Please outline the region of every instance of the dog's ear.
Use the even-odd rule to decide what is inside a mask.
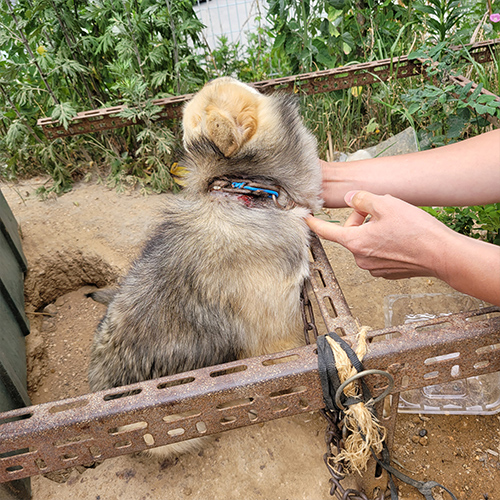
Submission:
[[[209,105],[206,109],[206,128],[210,137],[222,153],[228,158],[238,152],[245,143],[255,134],[257,127],[257,110],[255,104],[249,103],[242,105],[237,102],[230,108],[223,109],[215,105]]]

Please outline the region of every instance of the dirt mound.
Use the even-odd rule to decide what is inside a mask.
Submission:
[[[49,255],[43,255],[33,261],[33,269],[27,276],[25,282],[25,291],[28,303],[33,309],[37,310],[57,300],[62,295],[78,289],[86,285],[92,285],[96,287],[102,287],[117,281],[120,271],[104,261],[102,257],[95,254],[73,249],[73,250],[58,251]]]

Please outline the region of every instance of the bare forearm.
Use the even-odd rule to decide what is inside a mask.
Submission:
[[[467,237],[457,233],[452,233],[447,242],[439,242],[437,252],[441,252],[442,256],[436,268],[436,276],[444,281],[457,290],[496,305],[500,305],[500,247]]]
[[[323,174],[323,195],[326,207],[346,207],[343,197],[350,190],[366,190],[376,194],[390,194],[414,205],[424,206],[429,205],[438,206],[471,205],[494,203],[500,201],[500,130],[495,130],[465,141],[440,148],[399,156],[378,158],[347,163],[330,163],[322,162]]]

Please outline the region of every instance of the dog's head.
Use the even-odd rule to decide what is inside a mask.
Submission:
[[[319,198],[321,179],[315,139],[301,122],[296,99],[288,95],[263,95],[250,86],[228,77],[223,77],[206,84],[185,107],[183,119],[184,143],[187,154],[185,161],[188,172],[187,186],[190,191],[205,192],[212,181],[221,177],[246,179],[259,182],[268,182],[282,187],[296,203],[315,210],[322,204]]]
[[[183,119],[184,145],[188,150],[190,144],[198,139],[205,137],[211,140],[225,157],[230,157],[236,154],[254,135],[257,129],[258,109],[262,96],[253,88],[229,77],[222,77],[208,83],[203,88],[185,107]]]

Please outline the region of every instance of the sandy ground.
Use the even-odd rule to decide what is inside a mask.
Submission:
[[[24,250],[30,265],[26,283],[27,311],[33,328],[27,339],[29,394],[35,404],[88,393],[87,370],[89,348],[95,328],[104,311],[103,307],[83,295],[93,287],[113,283],[123,274],[138,251],[150,227],[158,218],[162,203],[162,195],[145,196],[136,191],[120,194],[99,184],[78,184],[71,193],[41,202],[34,193],[44,179],[35,179],[17,185],[0,185],[20,225]],[[308,413],[293,417],[224,433],[198,455],[184,456],[175,461],[160,463],[143,458],[125,456],[107,460],[96,468],[80,472],[73,470],[65,483],[57,483],[42,476],[32,477],[33,500],[212,499],[320,500],[329,498],[328,474],[322,460],[324,449],[324,422],[317,413]],[[500,500],[500,419],[499,415],[481,416],[425,416],[401,414],[398,418],[393,456],[405,472],[420,480],[435,480],[449,487],[460,500]],[[357,268],[350,254],[338,246],[325,242],[328,255],[352,311],[361,323],[376,328],[384,327],[384,298],[391,295],[425,293],[449,293],[450,289],[443,282],[423,278],[393,282],[372,278],[368,273]],[[403,500],[415,500],[423,498],[408,486],[400,486],[400,495]],[[331,214],[336,220],[345,220],[348,210],[338,210]]]

